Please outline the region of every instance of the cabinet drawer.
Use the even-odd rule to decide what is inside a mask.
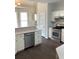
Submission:
[[[42,43],[41,35],[41,31],[37,31],[36,33],[35,31],[35,45],[37,45],[41,43]]]
[[[16,39],[23,38],[24,38],[24,34],[17,34],[16,37]]]

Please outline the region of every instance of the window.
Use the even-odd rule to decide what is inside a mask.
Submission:
[[[28,26],[27,21],[27,12],[21,12],[20,15],[20,21],[21,27],[27,27]]]

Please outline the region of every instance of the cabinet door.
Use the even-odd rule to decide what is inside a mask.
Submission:
[[[17,38],[15,41],[15,55],[17,52]]]
[[[62,29],[61,40],[62,41],[64,42],[64,29]]]
[[[24,34],[18,34],[20,35],[16,35],[16,51],[15,49],[16,52],[20,51],[24,49]]]
[[[44,12],[42,13],[36,14],[38,15],[37,26],[38,29],[41,30],[41,34],[42,36],[47,38],[48,37],[47,32],[48,34],[47,27],[48,23],[46,22],[48,22],[46,17],[47,15],[45,14],[48,14]]]
[[[41,32],[42,31],[36,31],[35,34],[35,45],[41,44],[42,43]]]

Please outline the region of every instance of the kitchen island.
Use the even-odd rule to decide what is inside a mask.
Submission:
[[[15,31],[15,39],[16,43],[15,44],[16,48],[15,49],[15,53],[19,52],[19,51],[23,50],[32,46],[37,46],[35,45],[41,44],[42,40],[41,39],[41,31],[37,29],[34,27],[23,27],[21,28],[16,28]]]

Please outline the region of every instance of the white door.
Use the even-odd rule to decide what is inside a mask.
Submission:
[[[39,31],[36,31],[35,34],[35,45],[41,44],[42,42],[41,33],[40,29]]]
[[[24,36],[23,35],[25,34],[18,34],[20,35],[16,35],[16,47],[15,52],[16,52],[20,51],[24,49]]]

